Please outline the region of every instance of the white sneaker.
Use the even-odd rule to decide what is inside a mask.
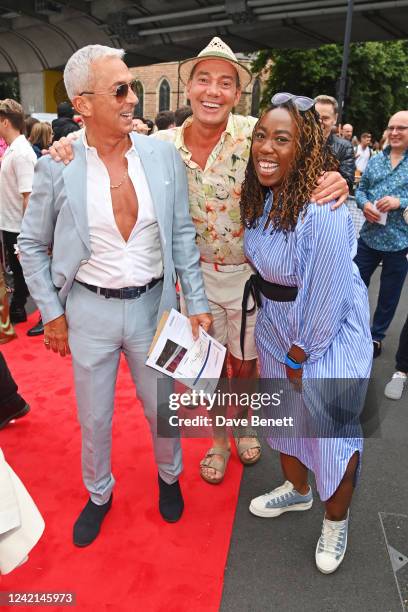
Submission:
[[[349,512],[347,518],[341,521],[332,521],[324,517],[323,522],[321,535],[317,544],[315,556],[316,566],[322,573],[327,574],[334,573],[342,562],[347,548],[347,541]]]
[[[390,399],[397,400],[401,399],[404,387],[407,380],[407,374],[400,371],[396,371],[393,375],[391,381],[389,381],[385,388],[384,393],[386,397]]]
[[[268,493],[255,498],[251,502],[249,509],[251,513],[257,516],[268,518],[271,517],[276,517],[286,512],[293,511],[301,511],[311,509],[313,502],[312,492],[310,486],[307,494],[302,495],[295,490],[291,482],[287,481],[281,486],[276,488],[272,491]]]

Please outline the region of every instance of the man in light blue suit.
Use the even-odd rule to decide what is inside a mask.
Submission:
[[[200,269],[194,229],[189,213],[186,175],[184,165],[173,145],[131,133],[133,112],[137,99],[132,88],[132,75],[123,61],[124,51],[98,45],[90,45],[77,51],[67,63],[64,74],[66,89],[76,111],[82,115],[85,125],[84,135],[74,145],[75,159],[66,167],[45,156],[36,167],[33,189],[18,242],[27,285],[40,310],[44,324],[44,343],[47,348],[64,355],[72,353],[79,418],[82,432],[82,477],[91,497],[74,525],[74,544],[85,547],[97,537],[103,520],[111,506],[114,481],[111,471],[111,428],[116,377],[121,353],[125,355],[152,433],[154,451],[159,473],[159,508],[164,520],[175,522],[183,512],[183,500],[178,480],[182,468],[180,440],[157,438],[157,372],[144,365],[161,312],[176,306],[175,281],[178,273],[186,300],[194,335],[200,325],[207,330],[211,322]],[[47,254],[52,245],[52,260]]]

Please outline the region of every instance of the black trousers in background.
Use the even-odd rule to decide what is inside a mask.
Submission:
[[[24,277],[21,265],[14,251],[14,245],[17,241],[18,233],[3,231],[3,236],[4,244],[7,255],[9,265],[13,273],[14,289],[10,304],[10,310],[12,311],[16,309],[24,308],[29,292]]]
[[[396,370],[401,372],[408,373],[408,315],[401,332],[398,349],[396,355]]]
[[[25,401],[23,399],[18,393],[18,387],[12,376],[2,353],[0,353],[0,421],[3,414],[3,412],[9,410],[11,406],[16,406],[19,410],[25,405]]]

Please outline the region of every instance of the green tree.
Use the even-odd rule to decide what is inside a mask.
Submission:
[[[11,75],[0,75],[0,100],[7,98],[11,98],[19,101],[19,84],[18,77]]]
[[[357,135],[364,131],[371,131],[376,137],[380,138],[391,114],[399,110],[408,109],[408,41],[381,42],[355,43],[351,45],[348,72],[350,83],[348,95],[345,101],[342,122],[351,122]],[[340,76],[343,46],[331,44],[314,49],[273,49],[260,51],[252,66],[253,73],[257,73],[266,68],[269,72],[266,85],[262,98],[262,107],[266,107],[273,93],[280,91],[287,91],[312,97],[322,94],[336,96],[336,83]]]

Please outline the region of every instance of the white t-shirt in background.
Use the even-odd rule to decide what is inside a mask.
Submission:
[[[16,233],[20,233],[23,214],[23,193],[31,193],[34,173],[34,168],[37,158],[30,144],[24,135],[19,135],[11,144],[5,152],[1,163],[0,174],[0,229],[6,231]]]
[[[361,174],[365,171],[366,167],[371,156],[371,150],[369,146],[367,146],[364,150],[360,144],[359,144],[357,148],[356,155],[356,166],[357,170],[359,170]]]

